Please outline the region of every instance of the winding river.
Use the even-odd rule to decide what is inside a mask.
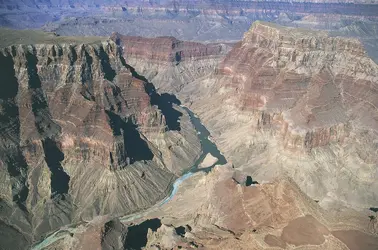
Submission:
[[[147,210],[124,216],[119,218],[122,223],[125,223],[142,217],[158,208],[164,204],[170,201],[176,194],[181,183],[192,176],[195,172],[203,171],[207,172],[211,170],[215,165],[222,165],[227,163],[225,158],[218,149],[216,145],[209,139],[210,135],[209,131],[206,128],[201,122],[199,118],[192,112],[188,108],[181,106],[189,115],[191,120],[197,132],[198,137],[201,143],[202,150],[202,154],[197,160],[191,169],[180,177],[173,183],[171,192],[169,196],[164,199]],[[36,244],[32,248],[32,250],[41,250],[50,245],[58,240],[63,238],[67,236],[67,234],[71,234],[77,232],[77,227],[71,227],[67,225],[46,237],[44,240]],[[204,159],[208,153],[210,153],[219,160],[211,166],[207,168],[201,169],[198,168],[199,165]]]

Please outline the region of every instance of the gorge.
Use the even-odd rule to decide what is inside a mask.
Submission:
[[[19,1],[15,4],[3,0],[0,9],[9,9],[0,18],[1,23],[12,13],[66,12],[69,18],[46,23],[42,30],[14,30],[0,27],[0,249],[46,249],[44,250],[103,249],[285,249],[374,250],[378,248],[378,226],[376,209],[378,205],[378,66],[374,51],[376,45],[375,4],[362,1],[351,3],[286,2],[224,1],[193,1],[193,5],[187,6],[188,1],[128,1],[126,7],[116,1],[99,4],[95,1],[81,1],[68,6],[66,1]],[[176,39],[165,27],[180,25],[187,28],[189,23],[194,24],[196,31],[183,29]],[[345,13],[334,13],[340,5]],[[274,22],[256,21],[250,24],[255,18]],[[114,13],[114,19],[109,18],[109,13]]]

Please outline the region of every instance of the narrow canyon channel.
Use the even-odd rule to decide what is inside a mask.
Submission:
[[[189,114],[191,121],[195,128],[198,137],[201,143],[202,150],[202,154],[197,160],[191,169],[190,169],[175,181],[172,185],[170,195],[150,208],[146,210],[124,216],[119,218],[122,223],[126,223],[142,217],[166,203],[170,201],[175,195],[181,183],[192,176],[195,172],[203,171],[207,172],[211,170],[215,165],[223,165],[227,163],[226,158],[222,154],[214,143],[210,139],[210,132],[206,128],[201,122],[199,118],[190,110],[183,106],[181,107]],[[49,235],[44,239],[33,246],[31,250],[41,250],[50,245],[58,240],[63,238],[70,234],[75,233],[79,224],[75,224],[74,227],[72,225],[68,225],[54,232]],[[200,169],[199,166],[206,156],[209,153],[218,159],[216,163],[209,167]]]

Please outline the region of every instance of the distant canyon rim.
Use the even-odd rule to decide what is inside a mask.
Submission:
[[[1,1],[0,24],[10,28],[0,28],[0,68],[2,89],[0,95],[0,249],[266,249],[378,249],[378,64],[378,4],[373,1],[336,2],[302,1],[283,2],[229,1],[79,1],[71,4],[64,1]]]

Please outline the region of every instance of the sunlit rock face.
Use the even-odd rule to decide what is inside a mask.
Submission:
[[[116,33],[110,37],[123,48],[124,55],[128,63],[155,85],[159,92],[177,93],[186,85],[189,83],[206,76],[215,71],[219,63],[234,44],[230,43],[211,43],[205,44],[197,42],[182,41],[172,37],[166,37],[146,38],[142,37],[126,36]]]
[[[369,222],[369,217],[351,210],[334,212],[324,210],[313,200],[303,193],[291,179],[282,177],[269,183],[254,184],[246,186],[235,181],[234,177],[238,170],[233,169],[228,165],[214,167],[209,173],[198,172],[181,183],[175,196],[169,202],[140,218],[122,225],[116,220],[111,221],[107,218],[99,218],[78,227],[73,234],[62,233],[62,237],[56,239],[45,249],[92,249],[96,246],[100,249],[106,249],[111,246],[126,249],[202,249],[289,249],[301,249],[311,247],[311,249],[344,250],[362,249],[373,250],[378,247],[378,239],[373,230],[366,227]]]
[[[290,148],[303,148],[310,149],[314,147],[327,145],[331,141],[343,141],[348,134],[348,127],[349,123],[355,123],[356,127],[376,130],[378,126],[376,115],[376,95],[375,86],[378,79],[378,67],[371,59],[367,57],[362,45],[356,40],[334,37],[329,37],[324,33],[314,33],[292,29],[280,28],[262,23],[255,23],[249,32],[245,34],[242,43],[229,54],[222,64],[220,71],[224,76],[222,83],[228,87],[236,89],[239,108],[245,110],[257,110],[268,113],[261,123],[271,124],[282,121],[282,130],[286,146]],[[296,140],[296,135],[304,138]]]
[[[361,209],[377,205],[377,158],[375,157],[377,150],[378,126],[377,99],[378,66],[366,53],[361,43],[354,39],[331,37],[325,32],[288,28],[257,21],[244,36],[242,41],[229,52],[215,74],[201,81],[188,85],[180,92],[179,97],[187,100],[209,129],[220,148],[236,166],[246,171],[258,181],[267,180],[279,175],[289,175],[296,181],[305,193],[318,200],[324,207],[341,206],[351,206]]]
[[[62,225],[89,219],[94,216],[106,214],[117,215],[125,214],[149,207],[166,196],[174,179],[193,164],[200,152],[201,147],[187,113],[172,103],[172,97],[157,94],[153,85],[147,82],[126,63],[118,46],[111,40],[93,43],[65,43],[63,38],[58,38],[64,41],[59,43],[48,41],[32,45],[11,45],[0,50],[0,74],[2,78],[0,98],[0,122],[1,126],[0,139],[0,174],[1,221],[4,230],[25,239],[24,246]]]

